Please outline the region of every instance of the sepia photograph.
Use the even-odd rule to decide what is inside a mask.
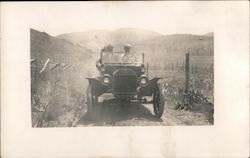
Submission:
[[[164,34],[154,31],[138,28],[128,27],[130,28],[120,28],[113,30],[95,29],[79,32],[65,33],[54,36],[50,35],[49,32],[42,32],[34,28],[30,28],[30,43],[31,89],[32,127],[70,127],[93,126],[168,126],[182,125],[184,126],[203,125],[213,125],[214,119],[214,98],[214,35],[213,31],[202,34],[194,34],[177,32],[172,34]]]
[[[249,1],[244,1],[92,1],[85,2],[0,2],[1,80],[1,157],[5,158],[71,158],[91,158],[95,157],[134,158],[228,158],[249,157],[249,43]]]

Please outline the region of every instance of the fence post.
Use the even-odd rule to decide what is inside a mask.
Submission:
[[[189,90],[189,52],[187,52],[186,55],[186,87],[185,91],[188,92]]]
[[[147,69],[146,67],[147,70],[146,72],[147,74],[148,77],[149,68],[149,65],[147,61],[146,65],[147,63]]]

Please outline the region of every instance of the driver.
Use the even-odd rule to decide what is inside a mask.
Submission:
[[[101,51],[102,52],[113,52],[113,48],[115,48],[110,44],[108,45],[103,47]]]
[[[108,45],[107,45],[102,48],[100,53],[101,53],[101,55],[100,55],[101,57],[103,52],[113,52],[113,48],[115,48],[110,44]],[[100,58],[96,63],[96,67],[100,70],[100,69],[102,62]],[[110,56],[107,54],[105,54],[106,60],[110,60]]]

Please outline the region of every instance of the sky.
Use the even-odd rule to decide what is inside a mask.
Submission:
[[[15,9],[16,14],[18,14],[22,17],[29,17],[28,23],[30,23],[30,27],[38,30],[43,31],[55,36],[60,34],[74,32],[80,32],[95,29],[104,29],[113,30],[121,28],[139,28],[157,32],[163,34],[185,33],[196,34],[203,34],[214,31],[214,24],[217,23],[214,18],[218,15],[223,12],[225,7],[224,2],[218,2],[210,1],[206,2],[190,1],[179,1],[175,2],[171,1],[149,1],[143,2],[139,1],[129,2],[114,1],[104,2],[94,1],[96,2],[44,2],[22,3],[15,7],[11,6]]]

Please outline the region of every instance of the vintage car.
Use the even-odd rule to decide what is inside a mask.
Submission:
[[[99,77],[92,78],[88,78],[89,84],[87,90],[87,111],[92,119],[95,119],[95,108],[98,104],[98,97],[105,93],[112,93],[116,99],[126,102],[136,102],[144,104],[153,104],[154,114],[155,117],[160,118],[164,111],[164,101],[165,103],[163,92],[161,86],[158,82],[161,77],[148,78],[148,66],[144,62],[144,53],[139,54],[131,50],[131,46],[125,45],[122,51],[117,52],[113,52],[113,47],[111,46],[106,47],[101,51],[100,55],[100,59],[97,61],[96,66],[100,73]]]

